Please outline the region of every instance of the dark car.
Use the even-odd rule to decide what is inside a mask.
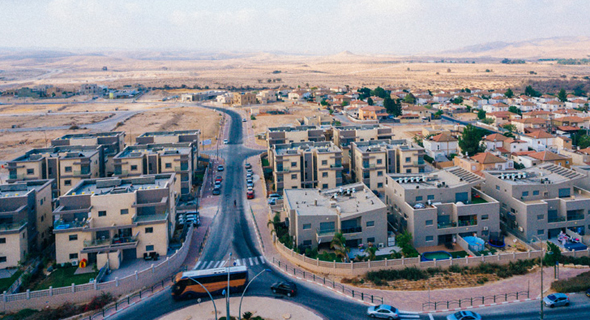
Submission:
[[[221,193],[221,188],[214,188],[212,192],[213,195],[220,195]]]
[[[250,163],[246,163],[245,166],[246,169],[251,169],[252,167]]]
[[[295,296],[297,292],[297,287],[295,283],[287,281],[283,282],[278,282],[274,283],[271,287],[272,292],[274,293],[283,294],[289,297]]]
[[[590,297],[590,290],[589,288],[586,292],[586,296]]]
[[[223,165],[219,165],[217,168],[218,171],[224,171],[224,166]]]

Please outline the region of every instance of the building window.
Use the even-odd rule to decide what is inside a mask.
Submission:
[[[321,164],[323,165],[327,165],[328,163],[328,161],[326,160],[322,160]]]
[[[433,220],[426,220],[425,223],[426,227],[427,226],[433,225]]]
[[[310,246],[312,245],[312,241],[310,240],[304,240],[303,242],[303,246]]]
[[[0,244],[5,244],[6,242],[6,238],[0,238]]]
[[[434,200],[434,195],[427,195],[427,200]]]
[[[538,190],[534,190],[533,192],[533,196],[538,196],[539,195],[539,191]]]
[[[377,176],[383,176],[383,171],[378,171],[377,174]]]
[[[367,227],[373,227],[375,222],[373,221],[367,221],[366,224]]]
[[[537,235],[544,235],[544,229],[540,229],[538,230],[537,231]]]
[[[147,252],[154,251],[154,245],[146,245],[146,250]]]
[[[71,180],[64,180],[64,185],[67,186],[71,186]]]
[[[377,183],[377,188],[383,188],[383,183]]]
[[[71,260],[78,259],[78,253],[70,253],[69,255],[69,259]]]
[[[327,189],[328,188],[328,184],[323,184],[322,187],[323,189]]]
[[[378,164],[382,164],[382,159],[377,159],[376,162]]]
[[[405,160],[406,163],[410,163],[411,161],[411,157],[406,157]]]
[[[416,201],[422,201],[423,200],[423,196],[416,196]]]
[[[426,236],[425,238],[426,242],[432,242],[434,239],[434,237],[432,236]]]
[[[297,162],[291,162],[291,166],[294,167],[298,166],[297,165]]]
[[[172,168],[172,163],[165,163],[165,168]]]
[[[64,167],[65,172],[72,172],[72,167],[71,166],[68,166]]]
[[[153,233],[153,227],[146,227],[145,230],[146,235],[148,233]]]
[[[74,235],[69,235],[69,241],[77,241],[78,239],[78,235],[76,234],[72,234]]]
[[[544,214],[540,214],[538,215],[537,216],[538,221],[539,220],[543,220],[544,218]]]
[[[297,174],[292,174],[291,177],[291,179],[297,179]]]
[[[303,230],[306,230],[311,229],[311,224],[303,224]]]
[[[375,238],[373,237],[369,238],[367,238],[367,243],[375,243]]]
[[[137,171],[138,168],[137,165],[131,165],[130,170],[133,171]]]
[[[522,197],[527,197],[529,194],[529,192],[527,191],[523,191],[522,193]]]
[[[500,186],[498,185],[496,185],[496,190],[500,190]]]
[[[129,209],[121,209],[120,211],[121,215],[125,215],[129,213]]]
[[[412,173],[412,170],[410,169],[406,169],[406,173]]]
[[[328,172],[323,172],[322,175],[322,177],[328,177]]]
[[[486,214],[487,215],[482,215],[481,218],[481,220],[488,220],[489,218],[490,217]]]
[[[103,217],[106,216],[106,211],[98,211],[98,215],[99,217]]]
[[[5,262],[7,261],[7,257],[5,256],[1,256],[0,259],[0,263]]]
[[[34,173],[34,169],[27,169],[27,175],[33,175]]]

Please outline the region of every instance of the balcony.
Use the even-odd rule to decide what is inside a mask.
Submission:
[[[336,230],[334,229],[330,229],[326,230],[316,230],[316,241],[320,242],[320,241],[325,243],[326,242],[330,242],[333,238],[336,232]]]
[[[443,229],[457,227],[457,222],[453,221],[449,222],[438,223],[438,229]]]
[[[84,248],[81,253],[98,252],[96,251],[123,249],[135,248],[138,243],[138,233],[136,236],[122,237],[116,237],[112,239],[108,239],[106,238],[102,239],[86,240],[83,243]]]
[[[376,168],[376,164],[363,164],[362,168],[363,167],[365,169],[372,169]]]
[[[331,167],[329,168],[342,168],[342,164],[333,164],[329,166]]]
[[[27,222],[26,220],[23,220],[18,222],[6,223],[0,224],[0,233],[6,232],[10,232],[19,231],[26,226]]]
[[[584,220],[584,217],[585,219],[583,212],[582,214],[570,215],[567,216],[567,221]]]
[[[548,222],[550,223],[561,222],[566,221],[566,217],[562,216],[548,216]]]
[[[473,219],[469,219],[471,220],[462,220],[458,221],[458,226],[462,227],[465,226],[472,226],[477,225],[477,220]]]
[[[290,171],[290,167],[277,167],[276,170],[278,172],[288,172]]]
[[[160,214],[144,215],[135,215],[133,218],[133,223],[149,223],[168,220],[167,219],[168,215],[168,212]]]
[[[90,225],[90,219],[66,221],[64,221],[60,219],[54,222],[54,231],[65,230],[77,228],[82,228],[89,227]]]
[[[175,172],[185,171],[189,170],[188,165],[182,165],[180,166],[175,166],[174,168]]]
[[[425,165],[425,161],[423,160],[417,160],[419,161],[415,161],[411,162],[414,164],[412,165],[419,166]]]
[[[341,229],[341,233],[344,234],[354,233],[358,233],[362,232],[362,227],[353,227],[349,228]]]
[[[28,177],[34,178],[35,177],[34,175],[18,174],[14,174],[10,173],[8,179],[11,180],[24,180]]]
[[[91,173],[91,172],[87,170],[82,170],[84,171],[73,171],[73,176],[85,176],[90,177]]]
[[[129,171],[127,170],[116,170],[115,168],[114,175],[117,176],[127,176],[129,175]]]

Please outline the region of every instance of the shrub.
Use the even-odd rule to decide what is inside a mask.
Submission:
[[[242,316],[243,319],[247,320],[251,319],[251,318],[253,314],[251,312],[247,311],[248,312],[244,312]]]
[[[569,279],[556,281],[551,284],[551,288],[556,291],[561,293],[578,292],[584,291],[590,288],[590,270],[589,272],[585,272],[575,277]]]
[[[449,273],[450,272],[455,273],[461,273],[463,269],[461,266],[455,265],[453,265],[448,268]]]

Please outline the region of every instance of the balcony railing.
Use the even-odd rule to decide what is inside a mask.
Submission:
[[[111,244],[111,239],[107,238],[104,239],[86,240],[85,239],[83,243],[84,247],[90,247],[107,246]]]
[[[288,172],[290,171],[290,167],[277,167],[276,171],[279,172]]]
[[[333,164],[329,166],[331,167],[329,168],[342,168],[342,164]]]
[[[584,215],[585,214],[579,214],[575,215],[568,215],[567,217],[567,221],[582,220],[585,218]]]
[[[111,239],[106,238],[104,239],[85,240],[83,244],[85,248],[92,247],[116,246],[118,246],[126,244],[132,244],[138,241],[137,236],[131,236],[129,237],[118,237]]]
[[[74,228],[82,228],[86,226],[89,226],[90,220],[90,219],[86,220],[82,220],[78,221],[78,220],[67,221],[59,220],[54,222],[54,230],[64,230]]]
[[[554,217],[549,216],[548,219],[548,221],[549,223],[560,222],[566,221],[566,217],[562,216],[552,216]]]
[[[362,227],[350,227],[352,228],[347,228],[341,229],[341,233],[346,234],[351,233],[355,233],[362,232]]]
[[[458,226],[468,226],[477,225],[477,221],[475,220],[464,220],[462,221],[458,221]]]
[[[88,175],[92,173],[89,171],[83,170],[85,171],[73,171],[73,175],[75,176],[86,175]]]
[[[134,223],[142,222],[159,221],[164,220],[168,217],[168,212],[160,214],[144,215],[136,215],[132,218]]]
[[[453,221],[449,222],[438,223],[438,229],[442,229],[449,228],[457,227],[457,222]]]
[[[188,165],[183,165],[185,166],[176,166],[174,167],[175,171],[187,171],[188,169]]]
[[[377,166],[374,164],[363,164],[363,168],[365,169],[374,168]]]
[[[416,165],[425,165],[425,161],[423,160],[420,161],[420,160],[416,161],[413,161],[413,164]]]
[[[34,177],[34,175],[18,174],[9,174],[9,180],[22,180],[27,178],[28,177]]]
[[[25,220],[23,220],[18,222],[6,223],[0,224],[0,232],[3,231],[14,231],[19,230],[26,225],[27,221]]]
[[[335,236],[333,235],[337,232],[336,231],[335,229],[330,229],[326,230],[316,230],[316,234],[318,237],[327,236]]]

